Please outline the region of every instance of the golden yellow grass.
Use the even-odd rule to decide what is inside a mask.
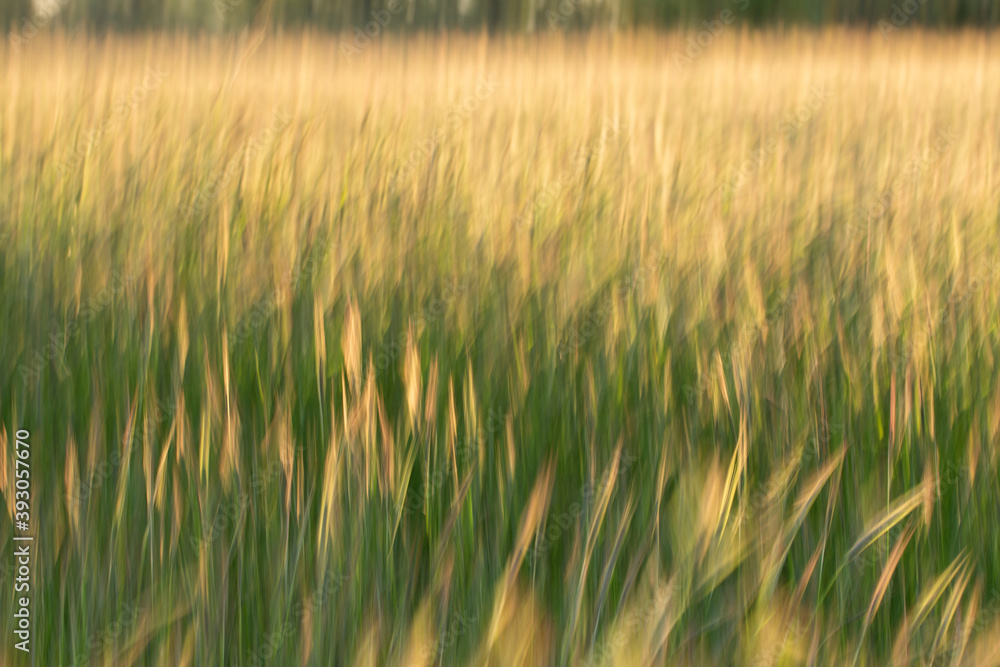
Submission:
[[[632,664],[881,664],[911,660],[998,665],[994,606],[1000,567],[992,545],[1000,391],[996,378],[1000,156],[1000,42],[980,32],[754,31],[732,26],[682,68],[685,34],[387,35],[347,62],[334,35],[253,32],[227,38],[167,34],[98,38],[42,33],[0,63],[0,208],[4,425],[37,431],[33,513],[41,535],[36,566],[38,659],[54,665],[83,654],[115,664]],[[110,640],[106,628],[136,599],[141,613]],[[44,349],[62,331],[53,359]],[[944,485],[946,465],[962,472]]]

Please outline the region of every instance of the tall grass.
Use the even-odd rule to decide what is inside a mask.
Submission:
[[[0,61],[0,409],[4,500],[0,563],[12,564],[13,432],[32,432],[33,664],[196,665],[555,665],[1000,664],[998,503],[1000,80],[997,38],[979,33],[746,32],[732,27],[683,68],[670,58],[687,44],[684,34],[384,37],[346,65],[335,37],[252,33],[230,39],[165,34],[103,39],[42,33]],[[5,663],[18,664],[11,614],[2,615]]]

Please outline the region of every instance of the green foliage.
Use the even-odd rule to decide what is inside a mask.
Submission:
[[[221,664],[823,664],[958,661],[984,665],[995,648],[1000,565],[996,447],[1000,429],[996,169],[998,65],[975,37],[898,34],[898,49],[879,53],[880,35],[785,36],[757,33],[749,44],[725,34],[688,69],[660,76],[679,39],[637,35],[620,44],[595,35],[576,45],[554,37],[537,54],[520,43],[459,38],[382,42],[332,84],[322,77],[339,44],[296,35],[260,44],[158,37],[101,41],[41,38],[25,47],[56,55],[55,75],[26,59],[0,66],[0,222],[0,419],[7,476],[16,428],[32,432],[34,664],[198,665]],[[501,83],[400,177],[402,162],[471,95],[483,75]],[[168,73],[74,158],[78,145],[142,79],[147,66]],[[931,156],[877,217],[859,219],[915,153]],[[774,149],[730,193],[720,187],[772,136]],[[785,133],[786,119],[810,100],[812,84],[832,91]],[[741,63],[780,66],[783,76],[751,77]],[[0,540],[0,571],[10,583],[11,540]],[[931,153],[939,126],[958,128],[947,145]],[[95,101],[92,84],[99,75],[110,86]],[[7,641],[4,664],[22,664]],[[440,60],[444,48],[469,56]]]

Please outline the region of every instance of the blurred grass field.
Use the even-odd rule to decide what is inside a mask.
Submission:
[[[17,428],[32,433],[33,665],[162,665],[1000,665],[1000,486],[997,474],[1000,427],[1000,41],[982,32],[750,31],[733,26],[682,67],[671,58],[687,45],[685,33],[383,37],[346,63],[337,37],[315,33],[88,37],[45,32],[0,59],[0,476],[6,511],[0,522],[0,578],[13,589],[13,439]],[[14,645],[12,612],[3,614],[4,664],[27,664]]]

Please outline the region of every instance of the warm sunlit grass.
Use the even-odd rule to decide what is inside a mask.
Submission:
[[[195,665],[554,665],[1000,664],[1000,494],[996,460],[1000,423],[1000,236],[1000,42],[980,33],[751,32],[733,24],[685,68],[673,62],[687,35],[387,36],[346,62],[337,36],[251,34],[236,38],[161,35],[99,39],[42,34],[0,60],[0,404],[2,462],[10,461],[14,429],[32,432],[34,664]],[[10,516],[0,520],[3,591],[12,589]],[[2,493],[12,511],[13,471],[6,462]],[[0,625],[13,638],[11,614]]]

